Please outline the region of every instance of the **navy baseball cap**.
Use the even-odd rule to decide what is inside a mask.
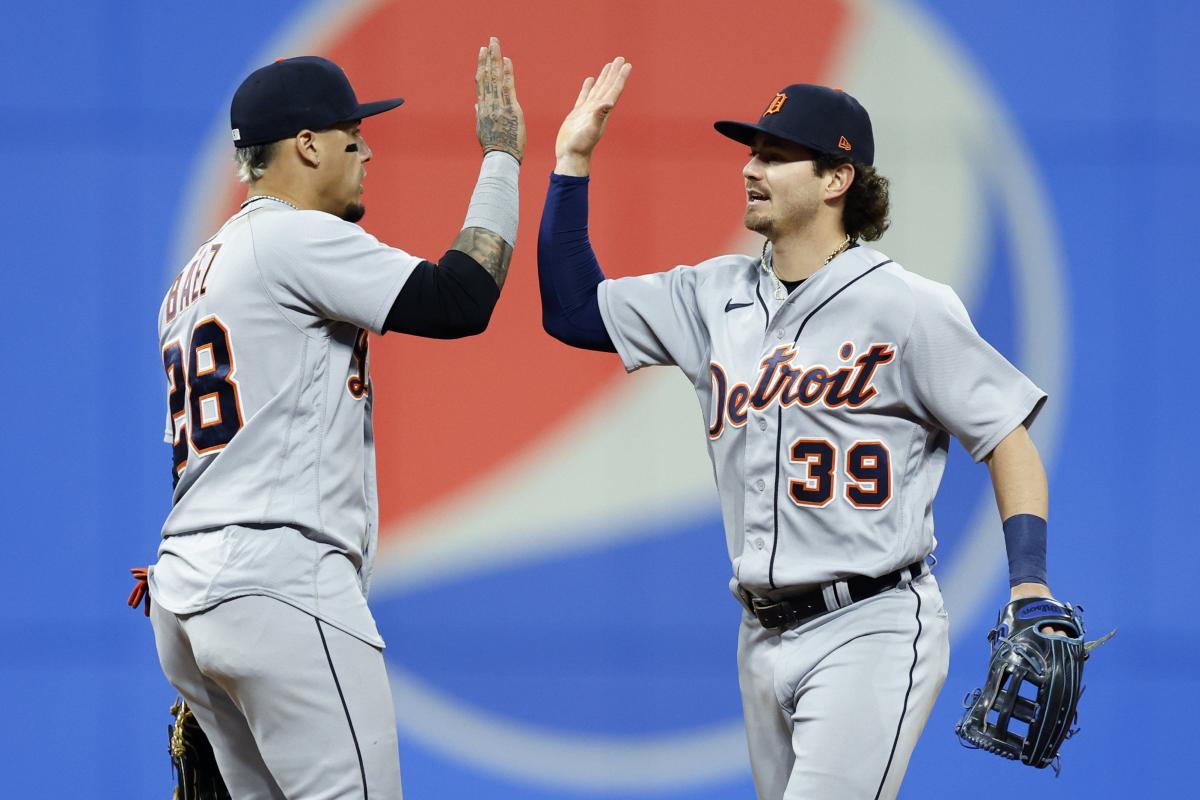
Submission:
[[[792,84],[779,91],[767,105],[757,124],[725,120],[716,122],[714,126],[719,133],[743,144],[752,145],[758,133],[768,134],[822,153],[846,158],[867,165],[873,165],[874,147],[872,127],[868,113],[855,98],[839,89],[810,84]]]
[[[302,56],[288,59],[281,59],[250,74],[235,91],[230,110],[232,136],[235,146],[241,147],[268,143],[294,136],[301,130],[325,130],[339,123],[362,119],[397,107],[404,102],[403,97],[360,104],[344,71],[334,62],[318,56]]]

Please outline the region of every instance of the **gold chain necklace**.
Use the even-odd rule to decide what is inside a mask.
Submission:
[[[775,283],[774,299],[784,300],[787,295],[786,288],[774,269],[773,252],[768,260],[768,249],[769,241],[764,241],[762,252],[761,261],[768,269]],[[838,256],[847,250],[851,243],[851,237],[847,233],[842,243],[823,260],[822,267],[827,265]]]

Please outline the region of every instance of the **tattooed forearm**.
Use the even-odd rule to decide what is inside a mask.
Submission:
[[[485,156],[478,183],[469,207],[464,227],[451,246],[477,262],[491,275],[498,288],[503,288],[512,255],[510,241],[515,242],[517,230],[517,168],[505,158],[490,159]],[[524,116],[515,93],[511,60],[502,56],[498,39],[491,37],[487,46],[480,48],[476,73],[476,124],[478,140],[484,152],[497,151],[508,153],[520,164],[525,146]]]
[[[451,249],[462,252],[480,264],[494,279],[499,289],[503,287],[512,257],[513,249],[501,236],[485,228],[470,227],[462,230],[453,242]]]

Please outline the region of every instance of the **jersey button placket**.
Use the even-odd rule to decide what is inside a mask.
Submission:
[[[774,412],[771,408],[761,410],[750,405],[745,429],[745,461],[743,465],[744,519],[743,533],[745,542],[739,574],[743,579],[760,581],[766,577],[769,567],[771,503],[772,499],[769,483],[765,476],[773,474],[775,458]],[[752,387],[756,380],[752,378],[747,381]],[[769,345],[766,349],[767,354],[775,346]]]

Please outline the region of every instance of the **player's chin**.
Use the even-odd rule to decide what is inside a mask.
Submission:
[[[747,207],[744,214],[743,223],[746,228],[754,232],[765,235],[769,234],[772,228],[771,222],[769,216],[763,210],[752,207]]]
[[[352,202],[347,205],[341,215],[342,220],[352,223],[357,223],[364,217],[366,210],[364,205],[360,202]]]

